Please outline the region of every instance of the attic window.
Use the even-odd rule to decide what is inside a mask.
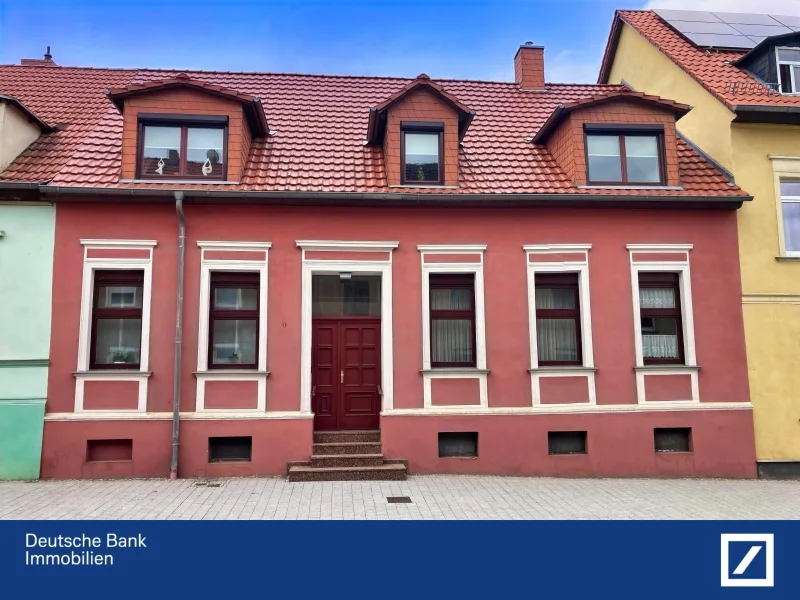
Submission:
[[[227,117],[170,116],[167,120],[163,115],[152,115],[140,119],[139,126],[138,178],[146,179],[226,180],[227,172]]]
[[[777,48],[780,91],[785,94],[800,93],[800,49],[796,48]]]
[[[613,185],[617,184],[636,185],[664,185],[663,150],[663,137],[661,133],[632,130],[628,131],[597,131],[593,130],[586,133],[587,167],[587,181],[593,185]]]
[[[403,122],[401,128],[402,184],[407,185],[427,184],[432,185],[441,185],[444,179],[443,168],[443,123],[413,122]]]

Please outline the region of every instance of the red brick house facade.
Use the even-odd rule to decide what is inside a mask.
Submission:
[[[0,93],[13,96],[53,127],[0,174],[0,198],[56,203],[51,357],[41,476],[58,478],[265,475],[290,473],[291,479],[390,478],[430,472],[608,476],[755,476],[755,460],[740,298],[736,209],[750,198],[676,133],[675,120],[691,108],[619,86],[544,84],[543,49],[526,44],[517,53],[515,83],[387,78],[14,66],[0,67]]]

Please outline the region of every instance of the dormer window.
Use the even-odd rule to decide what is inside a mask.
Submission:
[[[443,123],[411,122],[403,122],[401,126],[402,137],[401,146],[402,166],[401,164],[402,184],[407,185],[427,184],[432,185],[441,185],[443,181],[444,170],[443,163]]]
[[[777,48],[779,84],[781,93],[790,94],[800,93],[800,48]]]
[[[225,180],[227,175],[226,145],[227,135],[227,117],[204,116],[148,115],[140,115],[138,177],[144,179]]]
[[[661,132],[626,130],[621,131],[611,130],[593,130],[587,124],[586,142],[588,181],[589,185],[664,185],[663,150],[663,141]]]

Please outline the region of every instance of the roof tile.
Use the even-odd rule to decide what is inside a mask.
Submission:
[[[239,184],[186,184],[181,187],[214,190],[345,192],[484,193],[573,193],[614,194],[620,190],[580,190],[556,163],[546,148],[530,141],[557,106],[623,90],[622,86],[547,84],[545,91],[525,92],[513,83],[454,80],[436,81],[441,90],[477,113],[459,148],[460,173],[458,189],[414,188],[388,188],[382,148],[364,145],[370,110],[415,80],[385,77],[326,76],[291,74],[2,66],[0,70],[0,93],[13,95],[49,123],[67,123],[67,128],[43,135],[0,175],[0,180],[46,182],[59,186],[172,188],[174,184],[120,182],[122,117],[104,91],[177,79],[182,73],[192,81],[260,99],[272,132],[267,138],[255,138]],[[708,195],[743,196],[743,192],[681,141],[678,163],[684,190],[647,190],[647,195]],[[642,194],[636,190],[621,190],[625,194]]]

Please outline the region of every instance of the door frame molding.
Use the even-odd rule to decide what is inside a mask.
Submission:
[[[381,411],[393,410],[393,346],[392,261],[392,251],[388,255],[388,260],[306,260],[305,255],[307,249],[317,250],[368,252],[384,253],[397,247],[397,242],[306,242],[298,241],[297,245],[303,250],[301,290],[301,358],[300,413],[311,413],[311,398],[312,308],[312,277],[316,274],[337,274],[341,272],[357,273],[361,275],[381,275],[381,376],[382,386]]]

